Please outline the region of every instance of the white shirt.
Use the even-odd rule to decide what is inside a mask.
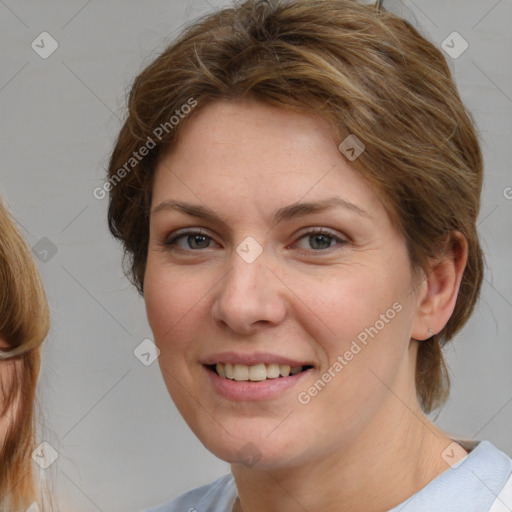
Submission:
[[[388,512],[512,512],[512,459],[488,441],[479,441],[466,458],[437,477],[415,494]],[[147,512],[232,512],[233,505],[237,497],[237,490],[233,476],[228,474],[211,483],[191,490],[179,496],[169,503],[146,511]],[[457,441],[465,446],[464,442]]]

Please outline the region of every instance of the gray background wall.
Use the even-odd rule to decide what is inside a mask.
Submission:
[[[134,512],[168,500],[184,490],[210,481],[229,471],[228,465],[212,456],[191,434],[168,397],[156,363],[145,367],[132,352],[151,332],[146,322],[143,302],[122,275],[120,249],[109,235],[106,224],[107,201],[93,198],[93,189],[101,184],[109,152],[123,116],[124,95],[135,75],[158,54],[184,23],[222,4],[218,1],[138,0],[84,0],[52,1],[0,0],[0,71],[1,159],[0,191],[17,217],[30,246],[35,246],[52,310],[52,327],[44,349],[38,399],[46,416],[38,438],[51,444],[60,456],[41,476],[54,482],[63,511]],[[470,45],[460,57],[449,58],[461,95],[473,114],[481,136],[487,166],[479,228],[488,264],[481,302],[471,320],[447,353],[453,382],[451,399],[436,421],[450,433],[470,438],[487,439],[512,455],[512,340],[512,276],[510,271],[512,219],[512,58],[512,0],[409,0],[404,3],[425,34],[438,45],[456,30]],[[44,60],[31,46],[33,40],[42,54],[51,50],[51,40],[38,37],[45,30],[58,42],[58,49]]]

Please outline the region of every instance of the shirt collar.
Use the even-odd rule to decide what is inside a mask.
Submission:
[[[467,457],[437,477],[408,499],[388,512],[423,512],[427,510],[450,510],[450,512],[480,512],[489,510],[512,472],[512,459],[488,441],[481,441],[476,444]],[[465,447],[469,444],[462,441],[456,441]]]

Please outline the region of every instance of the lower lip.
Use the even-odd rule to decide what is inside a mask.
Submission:
[[[267,379],[263,381],[237,381],[221,377],[203,365],[203,370],[207,373],[213,388],[219,394],[229,399],[239,401],[251,401],[266,400],[274,398],[293,387],[303,380],[313,370],[311,369],[286,377],[281,377],[273,379]]]

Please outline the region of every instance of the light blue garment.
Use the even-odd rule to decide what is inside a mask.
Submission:
[[[488,441],[480,441],[464,460],[440,475],[411,497],[398,506],[394,508],[389,512],[447,511],[452,512],[489,512],[512,474],[512,459]]]
[[[422,489],[389,512],[512,512],[512,459],[488,441],[479,441],[466,458],[434,479]],[[234,479],[230,473],[211,483],[186,492],[169,503],[145,512],[231,512],[237,496],[237,491]]]

